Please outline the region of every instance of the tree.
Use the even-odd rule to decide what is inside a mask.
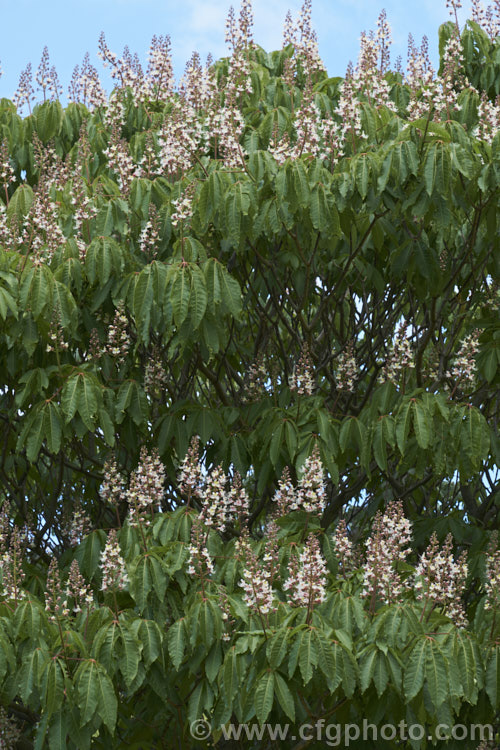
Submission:
[[[37,76],[44,99],[24,118],[16,110],[34,99],[29,66],[14,101],[0,101],[2,201],[0,205],[1,489],[0,699],[5,733],[18,721],[24,747],[208,747],[190,726],[207,719],[212,739],[223,747],[227,723],[357,724],[369,715],[374,723],[426,725],[422,737],[409,736],[412,748],[454,744],[436,733],[438,725],[488,723],[499,733],[500,688],[498,512],[498,322],[500,87],[498,20],[478,8],[461,32],[454,20],[440,27],[440,69],[434,73],[425,49],[410,41],[407,71],[390,68],[388,24],[382,12],[376,34],[362,35],[359,62],[344,78],[329,78],[319,57],[307,0],[295,25],[288,16],[282,50],[267,54],[252,41],[250,3],[228,21],[229,57],[203,67],[195,53],[178,88],[174,85],[168,38],[154,38],[146,74],[127,50],[119,60],[100,38],[100,56],[110,65],[116,86],[108,99],[87,56],[74,75],[66,108],[57,101],[58,87],[45,51]],[[264,748],[271,738],[234,738],[239,746]],[[381,737],[376,747],[396,747],[398,740]]]

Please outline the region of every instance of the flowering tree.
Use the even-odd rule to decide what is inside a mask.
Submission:
[[[329,78],[320,59],[307,0],[296,22],[287,16],[282,50],[267,54],[253,42],[251,4],[244,0],[238,19],[231,10],[227,24],[228,58],[204,65],[194,53],[178,86],[173,79],[169,38],[153,38],[146,70],[128,49],[118,58],[101,35],[98,51],[116,86],[108,97],[88,56],[75,70],[64,110],[58,100],[62,88],[45,50],[34,81],[28,65],[13,101],[0,101],[0,420],[0,740],[2,747],[223,747],[226,724],[272,722],[420,722],[427,730],[410,747],[453,747],[453,739],[428,740],[437,725],[487,723],[500,732],[500,576],[498,474],[500,55],[498,6],[473,5],[473,18],[460,30],[451,1],[452,20],[440,27],[440,69],[434,72],[424,39],[420,48],[410,37],[407,68],[390,62],[390,30],[383,12],[375,32],[362,35],[358,62],[341,78]],[[265,740],[240,739],[237,746],[265,747]],[[202,719],[210,727],[205,738],[192,729]],[[381,740],[376,747],[396,748],[397,740]]]

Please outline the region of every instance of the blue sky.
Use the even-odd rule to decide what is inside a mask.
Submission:
[[[86,0],[82,2],[69,0],[0,0],[3,33],[0,45],[0,60],[3,74],[0,80],[0,97],[11,97],[16,89],[21,72],[30,61],[35,72],[38,67],[44,45],[48,46],[51,64],[55,66],[66,94],[74,66],[81,63],[85,52],[89,52],[91,60],[104,78],[104,72],[97,54],[99,32],[104,31],[109,48],[120,55],[125,44],[145,62],[151,36],[170,34],[172,41],[174,67],[177,77],[182,73],[186,61],[195,49],[204,57],[210,52],[216,58],[226,54],[223,28],[231,0]],[[379,11],[385,6],[393,34],[393,60],[400,53],[406,62],[407,37],[410,31],[419,44],[423,34],[429,36],[432,59],[437,60],[437,26],[449,18],[444,0],[421,0],[411,3],[406,0],[348,0],[313,0],[313,23],[318,35],[320,52],[330,75],[344,75],[348,60],[356,61],[360,31],[375,28]],[[255,23],[254,40],[268,51],[281,47],[283,22],[288,8],[295,17],[303,0],[253,0]],[[471,5],[464,1],[460,19],[465,20]]]

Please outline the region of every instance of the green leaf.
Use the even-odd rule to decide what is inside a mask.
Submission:
[[[427,640],[426,645],[425,678],[431,699],[436,709],[446,700],[448,693],[448,678],[445,658],[439,646],[435,641]]]
[[[300,635],[299,658],[299,665],[304,685],[305,685],[312,679],[313,673],[313,668],[318,664],[318,657],[315,639],[313,631],[309,629]]]
[[[198,327],[205,314],[208,298],[205,279],[203,273],[197,265],[191,265],[191,286],[189,303],[190,319],[191,324],[194,330]]]
[[[178,670],[183,660],[186,640],[186,629],[185,618],[181,618],[174,623],[169,629],[167,633],[167,642],[168,652],[175,669]]]
[[[270,670],[269,670],[261,676],[257,682],[254,699],[254,705],[258,721],[262,725],[268,717],[273,705],[275,679],[274,674],[275,673]]]
[[[144,663],[148,667],[160,657],[162,646],[162,633],[156,621],[140,619],[137,634],[142,646],[142,651]],[[177,670],[183,658],[183,648],[182,646],[180,656],[181,661],[177,664],[169,650],[172,661]],[[174,653],[175,651],[175,643],[174,645]]]
[[[485,675],[485,690],[491,702],[493,711],[497,711],[500,705],[500,646],[494,646],[491,650],[487,659]]]
[[[76,695],[78,706],[80,710],[81,720],[83,724],[89,722],[93,717],[96,711],[99,699],[97,685],[97,663],[93,660],[84,660],[79,666],[75,675],[74,682],[76,689]]]
[[[170,293],[170,299],[172,306],[174,321],[179,328],[186,319],[189,312],[189,306],[191,290],[189,272],[187,268],[181,265],[174,270],[172,277]]]
[[[425,678],[426,650],[427,638],[420,638],[415,641],[413,648],[410,653],[404,675],[404,688],[406,699],[410,700],[416,696],[423,686]]]
[[[425,449],[429,446],[431,438],[432,420],[428,411],[424,406],[421,401],[414,399],[412,403],[413,424],[418,444],[420,448]]]
[[[274,692],[284,712],[292,722],[295,721],[295,706],[293,694],[281,674],[274,672]]]

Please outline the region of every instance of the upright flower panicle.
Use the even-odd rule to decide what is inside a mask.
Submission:
[[[125,480],[122,474],[119,472],[115,456],[112,454],[108,460],[104,463],[103,472],[103,479],[99,493],[101,499],[115,506],[119,505],[125,498]]]
[[[289,577],[283,585],[283,589],[290,592],[290,604],[306,607],[310,610],[324,601],[326,597],[326,588],[327,568],[320,550],[318,539],[315,535],[310,534],[302,551],[299,556],[293,555],[290,560]]]
[[[303,468],[303,472],[298,484],[295,499],[295,504],[297,509],[301,509],[309,513],[321,514],[324,510],[326,505],[326,490],[324,476],[324,471],[318,447],[316,445],[313,452],[306,460]]]
[[[423,613],[429,613],[436,607],[440,607],[445,615],[451,618],[458,627],[466,627],[467,621],[463,604],[461,597],[464,589],[468,571],[465,551],[455,560],[453,554],[453,537],[449,533],[441,550],[435,531],[429,545],[422,555],[416,568],[414,588],[417,592],[417,599],[424,602],[424,608]]]
[[[188,497],[188,505],[192,497],[199,499],[203,496],[205,481],[201,469],[199,451],[199,436],[193,436],[187,453],[180,465],[178,475],[178,482],[180,491]]]
[[[125,498],[129,505],[129,522],[132,526],[150,525],[150,518],[155,510],[159,509],[164,496],[165,468],[159,458],[158,452],[154,449],[150,455],[143,445],[140,454],[139,464],[131,476],[129,486]]]
[[[115,529],[111,529],[109,533],[104,549],[100,555],[100,565],[102,572],[102,582],[101,589],[105,592],[115,592],[119,590],[125,589],[128,583],[128,576],[124,560],[121,554],[120,548],[117,537],[117,533]]]
[[[335,552],[339,562],[342,573],[345,575],[354,567],[355,557],[353,544],[348,535],[347,525],[344,519],[340,519],[335,530],[334,539]]]
[[[370,598],[372,609],[379,600],[386,604],[396,602],[406,588],[398,570],[398,563],[403,562],[411,551],[409,546],[412,532],[410,521],[404,517],[403,505],[401,501],[394,501],[388,505],[384,515],[379,510],[375,516],[371,535],[366,543],[366,561],[364,567],[363,595]]]
[[[301,354],[298,363],[289,379],[289,384],[290,390],[295,392],[299,395],[312,395],[314,386],[313,371],[312,365],[307,346],[303,346]]]
[[[486,559],[486,583],[485,587],[486,595],[485,610],[490,609],[497,610],[500,606],[500,551],[498,548],[498,532],[495,531],[490,542]]]
[[[244,565],[243,573],[239,585],[244,590],[243,599],[249,608],[261,617],[268,614],[276,609],[274,592],[270,583],[271,574],[271,570],[260,562],[251,548],[247,539],[238,539],[236,545],[238,554]]]

